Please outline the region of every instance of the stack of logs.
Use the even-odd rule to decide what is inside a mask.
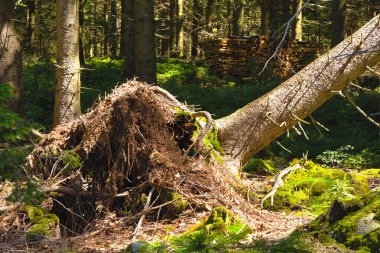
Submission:
[[[270,42],[266,37],[258,37],[222,38],[206,42],[203,46],[205,52],[205,56],[211,70],[215,73],[223,77],[231,77],[247,79],[255,78],[263,68],[266,62],[275,51],[279,41]],[[274,59],[270,61],[267,68],[264,73],[266,75],[274,75],[281,78],[286,78],[292,75],[294,71],[298,71],[309,63],[319,55],[319,49],[317,46],[307,42],[291,41],[284,43]]]

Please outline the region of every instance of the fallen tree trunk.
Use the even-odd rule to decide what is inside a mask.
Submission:
[[[310,64],[298,73],[273,90],[230,115],[216,121],[219,130],[218,134],[221,144],[225,151],[224,156],[230,167],[237,168],[246,163],[251,157],[302,119],[308,116],[329,99],[348,85],[350,81],[354,80],[365,71],[367,66],[372,66],[380,61],[380,19],[378,15],[366,24],[350,37]]]

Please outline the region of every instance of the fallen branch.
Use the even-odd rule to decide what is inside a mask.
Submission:
[[[301,168],[302,167],[298,164],[295,164],[295,165],[288,167],[280,172],[276,177],[276,180],[272,189],[267,195],[265,195],[261,202],[261,207],[262,209],[265,201],[265,200],[271,197],[271,206],[273,205],[274,197],[275,194],[279,187],[283,186],[284,184],[282,180],[283,177],[294,170],[297,169]]]
[[[203,128],[197,139],[195,143],[197,149],[200,150],[203,144],[203,140],[204,138],[211,129],[212,127],[212,123],[213,121],[210,113],[206,111],[200,111],[192,113],[192,115],[194,118],[199,117],[204,117],[206,120],[206,124]]]
[[[146,210],[149,209],[152,196],[153,193],[155,189],[153,186],[148,195],[147,200],[142,211],[142,214],[134,231],[131,235],[131,240],[134,241],[138,232],[138,231],[142,225],[146,215]]]

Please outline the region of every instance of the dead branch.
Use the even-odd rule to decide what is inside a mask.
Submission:
[[[134,241],[138,232],[138,231],[142,225],[146,215],[146,210],[150,207],[150,203],[151,201],[152,195],[155,189],[155,187],[152,187],[148,195],[147,200],[142,211],[142,214],[134,231],[131,235],[131,240]]]
[[[271,206],[273,205],[274,197],[275,194],[279,187],[283,186],[284,184],[282,178],[289,173],[296,169],[298,169],[302,167],[298,164],[295,164],[295,165],[288,167],[280,172],[276,177],[276,180],[272,189],[267,195],[265,195],[261,202],[261,207],[262,209],[265,201],[265,200],[271,197]]]
[[[194,118],[199,117],[204,117],[206,120],[206,124],[203,128],[197,139],[195,143],[197,149],[200,150],[203,144],[203,140],[204,138],[211,129],[212,127],[212,123],[213,121],[210,113],[206,111],[200,111],[192,113],[192,115]]]
[[[380,128],[380,124],[371,118],[358,106],[356,104],[352,98],[349,94],[348,92],[344,91],[343,92],[348,101],[353,105],[356,110],[370,122],[379,128]]]

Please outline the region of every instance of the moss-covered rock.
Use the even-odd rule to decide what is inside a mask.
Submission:
[[[342,243],[348,247],[356,250],[360,250],[370,252],[379,252],[380,246],[380,222],[377,218],[380,211],[380,192],[372,192],[359,199],[355,199],[348,201],[335,201],[328,211],[310,224],[308,230],[314,235],[321,239],[329,237],[340,243]]]

